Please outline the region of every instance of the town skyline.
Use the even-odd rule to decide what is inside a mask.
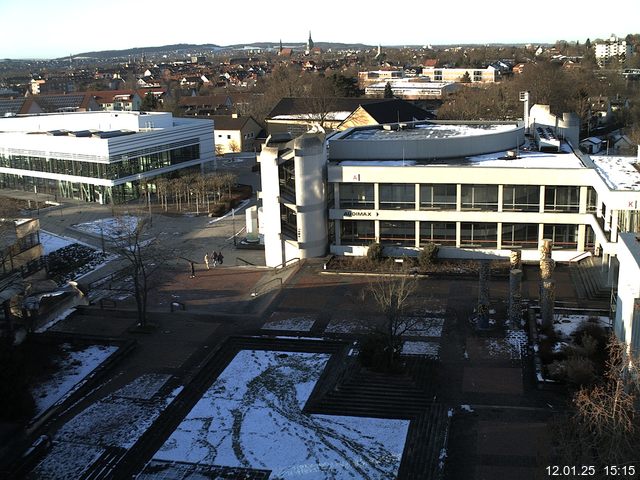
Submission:
[[[640,13],[640,4],[631,0],[621,0],[618,11],[628,12],[615,18],[617,23],[605,26],[591,21],[590,15],[598,5],[592,0],[583,3],[578,11],[574,6],[543,1],[537,3],[535,20],[525,20],[532,11],[513,11],[513,4],[500,0],[480,4],[463,1],[453,13],[446,4],[408,5],[406,9],[380,7],[368,10],[358,6],[329,1],[320,9],[313,9],[313,15],[304,14],[298,4],[290,0],[280,1],[276,8],[250,0],[243,11],[254,12],[237,20],[237,11],[233,5],[202,5],[178,22],[173,20],[169,2],[155,3],[153,12],[145,5],[115,0],[108,5],[111,12],[126,12],[117,23],[106,19],[104,8],[94,7],[78,0],[67,0],[53,4],[40,0],[28,4],[10,0],[0,4],[0,17],[6,20],[0,38],[0,58],[23,59],[54,59],[91,51],[117,50],[186,43],[191,44],[214,44],[222,46],[266,42],[298,43],[306,41],[310,30],[315,41],[386,46],[472,44],[547,44],[562,40],[583,42],[587,39],[607,38],[612,34],[623,36],[637,30],[634,20]],[[191,13],[197,13],[199,19],[212,19],[196,28],[188,20]],[[465,13],[457,18],[456,12]]]

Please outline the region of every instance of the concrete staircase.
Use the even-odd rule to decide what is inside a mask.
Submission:
[[[576,292],[579,298],[597,301],[609,301],[611,294],[611,288],[607,286],[607,277],[608,273],[607,268],[602,266],[600,258],[596,257],[589,257],[578,262],[574,262],[570,264],[571,277],[576,288]]]

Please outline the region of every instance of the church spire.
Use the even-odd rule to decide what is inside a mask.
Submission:
[[[309,35],[306,47],[306,50],[307,54],[311,52],[312,51],[314,47],[314,43],[312,39],[311,32],[312,31],[309,31]]]

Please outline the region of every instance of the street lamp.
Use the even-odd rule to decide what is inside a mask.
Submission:
[[[235,221],[235,208],[232,208],[232,223],[233,235],[233,239],[234,247],[237,246],[236,232]]]

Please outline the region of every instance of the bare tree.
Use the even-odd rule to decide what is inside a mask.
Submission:
[[[362,292],[361,299],[364,305],[370,302],[382,315],[381,321],[362,323],[372,336],[370,340],[373,345],[378,345],[382,348],[382,352],[373,352],[374,355],[379,355],[383,360],[383,364],[386,369],[392,369],[400,353],[402,344],[402,337],[415,327],[422,319],[416,316],[407,315],[414,305],[413,296],[417,288],[417,282],[415,278],[406,274],[398,277],[392,276],[381,276],[370,282]]]
[[[150,225],[149,218],[142,216],[134,217],[120,216],[116,218],[119,234],[112,240],[113,250],[125,260],[133,283],[133,291],[137,309],[138,326],[143,327],[147,326],[147,317],[148,295],[155,282],[158,273],[169,257],[169,253],[155,239],[148,236],[148,232]]]
[[[636,457],[640,447],[640,417],[637,410],[640,390],[638,382],[640,371],[638,357],[629,352],[612,334],[608,344],[608,357],[602,381],[592,386],[583,387],[574,395],[573,402],[576,409],[575,415],[567,421],[560,424],[556,430],[557,435],[558,455],[562,460],[579,462],[577,464],[604,466],[625,464]]]

